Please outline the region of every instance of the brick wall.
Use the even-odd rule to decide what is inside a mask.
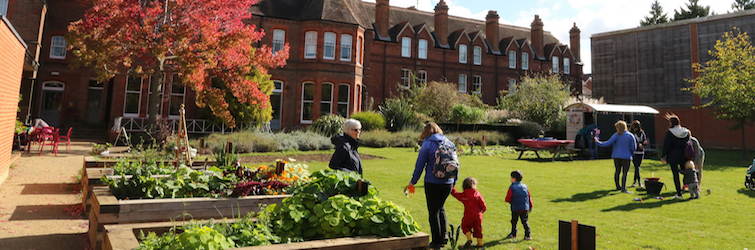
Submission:
[[[655,126],[656,142],[661,146],[669,126],[665,118],[664,114],[669,113],[673,113],[679,116],[682,126],[687,127],[700,142],[703,148],[727,148],[740,149],[742,140],[741,130],[731,130],[730,128],[734,126],[734,122],[723,120],[716,120],[715,117],[716,108],[693,109],[680,107],[681,108],[657,108],[661,114],[655,116]],[[751,150],[755,148],[755,132],[755,126],[745,126],[745,133],[746,147]]]
[[[16,112],[18,105],[18,95],[22,76],[25,52],[25,48],[22,43],[13,32],[11,27],[3,18],[0,22],[0,49],[0,67],[0,106],[0,183],[7,179],[11,163],[11,156],[13,145],[13,132],[15,124]]]

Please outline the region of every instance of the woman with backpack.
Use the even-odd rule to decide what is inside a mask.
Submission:
[[[676,190],[676,194],[673,198],[678,199],[682,199],[682,188],[679,177],[680,167],[683,167],[685,163],[688,159],[685,155],[685,153],[690,136],[689,130],[686,128],[681,126],[679,117],[672,114],[667,114],[666,117],[670,124],[670,128],[666,134],[663,144],[663,151],[661,156],[663,165],[667,163],[670,165],[672,171]]]
[[[447,147],[455,149],[455,145],[443,135],[442,131],[437,124],[433,122],[429,122],[424,128],[420,136],[422,143],[411,180],[407,187],[409,190],[413,190],[414,186],[418,181],[424,169],[425,175],[424,179],[425,193],[427,204],[432,240],[430,244],[430,248],[435,249],[440,249],[449,241],[446,237],[446,216],[444,206],[445,201],[450,194],[453,186],[456,180],[455,176],[447,178],[438,178],[432,173],[436,162],[436,152],[442,143]]]

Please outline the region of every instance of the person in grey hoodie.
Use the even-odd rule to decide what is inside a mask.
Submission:
[[[343,126],[343,134],[337,135],[331,138],[331,142],[335,145],[335,151],[332,156],[329,165],[330,169],[356,172],[362,175],[362,165],[358,150],[359,144],[358,140],[361,133],[361,124],[358,120],[352,119],[347,119]]]
[[[681,126],[679,117],[668,113],[665,117],[669,120],[670,128],[665,136],[663,144],[663,151],[661,156],[663,165],[667,163],[670,165],[673,175],[676,192],[675,199],[682,199],[682,188],[679,174],[681,169],[683,169],[684,165],[687,160],[685,154],[686,142],[689,140],[690,134],[688,129]]]
[[[692,136],[690,130],[690,139],[692,142],[693,147],[695,150],[694,166],[697,171],[698,187],[700,186],[702,179],[702,174],[703,166],[705,158],[705,153],[699,142],[697,138]]]

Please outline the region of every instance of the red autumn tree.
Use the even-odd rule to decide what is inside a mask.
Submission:
[[[75,66],[93,66],[101,82],[117,75],[127,74],[138,77],[151,76],[153,81],[150,88],[150,93],[162,93],[166,72],[177,72],[185,84],[197,92],[197,106],[202,107],[208,106],[212,112],[231,127],[235,126],[234,121],[224,97],[228,91],[242,103],[258,105],[264,109],[269,103],[269,95],[261,91],[254,80],[261,77],[249,77],[255,74],[266,74],[269,68],[282,67],[288,57],[288,45],[275,53],[266,45],[256,48],[252,44],[259,42],[264,35],[263,30],[257,30],[255,25],[247,25],[242,21],[251,17],[250,8],[259,0],[81,0],[82,4],[89,7],[84,18],[69,25],[69,33],[66,38],[73,50]],[[160,107],[161,95],[150,95],[148,111],[150,124],[155,124]],[[221,79],[225,88],[213,87],[211,77]]]

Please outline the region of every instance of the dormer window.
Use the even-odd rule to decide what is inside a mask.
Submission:
[[[555,73],[559,73],[559,57],[555,56],[552,59],[552,72]]]
[[[402,42],[401,56],[404,57],[411,57],[411,38],[407,37],[402,37],[401,44]]]
[[[522,52],[522,57],[521,61],[522,69],[524,70],[528,70],[529,68],[529,56],[527,52]]]
[[[418,44],[418,58],[423,59],[427,59],[427,57],[428,41],[425,39],[419,39]]]
[[[570,59],[568,58],[564,58],[563,61],[564,66],[563,67],[563,73],[566,74],[570,74]]]
[[[460,43],[458,51],[459,53],[459,63],[467,63],[467,45],[461,44]]]
[[[473,53],[473,61],[475,65],[481,65],[481,60],[482,48],[479,46],[474,46]]]
[[[510,51],[508,52],[509,62],[509,68],[512,69],[516,69],[516,59],[517,59],[516,55],[516,51]]]

